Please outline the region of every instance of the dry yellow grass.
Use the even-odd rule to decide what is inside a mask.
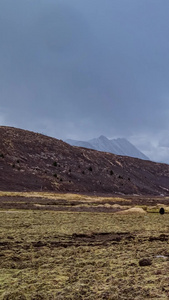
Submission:
[[[146,212],[143,208],[137,207],[131,207],[133,208],[126,209],[122,211],[117,212],[117,214],[146,214]]]
[[[8,214],[0,212],[1,243],[0,270],[0,300],[74,300],[126,300],[159,299],[167,300],[169,296],[168,283],[168,244],[169,238],[168,234],[169,222],[168,215],[161,216],[157,214],[137,215],[122,215],[99,213],[76,213],[40,211],[20,211],[20,214]],[[152,259],[152,265],[145,267],[139,267],[139,261],[142,257]],[[98,234],[102,234],[101,239],[97,240]],[[113,235],[112,239],[108,240],[109,234]],[[114,234],[118,239],[113,239]],[[93,241],[91,239],[94,233]]]
[[[54,199],[60,199],[60,198],[64,199],[68,201],[70,200],[71,201],[75,200],[75,201],[79,200],[80,201],[92,201],[105,202],[109,200],[113,202],[125,202],[130,203],[131,201],[131,200],[120,197],[106,197],[92,196],[76,194],[68,193],[64,194],[62,193],[36,192],[12,192],[0,191],[0,197],[6,196],[9,197],[23,197],[30,198],[32,197]]]

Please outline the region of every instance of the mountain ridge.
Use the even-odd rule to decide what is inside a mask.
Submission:
[[[134,157],[146,160],[150,159],[145,155],[131,143],[126,139],[124,138],[109,139],[103,135],[102,135],[97,138],[94,138],[88,141],[81,141],[69,139],[65,141],[73,146],[83,147],[100,151],[114,153],[112,154],[127,156]]]
[[[43,191],[85,193],[112,195],[122,194],[131,195],[135,194],[139,195],[169,195],[169,165],[157,163],[149,161],[102,152],[96,150],[72,146],[60,140],[37,133],[25,130],[10,127],[0,126],[0,191]]]

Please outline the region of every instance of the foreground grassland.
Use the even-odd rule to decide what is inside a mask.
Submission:
[[[111,299],[115,300],[126,299],[169,299],[169,258],[169,214],[149,213],[143,214],[121,215],[114,213],[79,212],[36,210],[9,210],[1,209],[0,214],[0,300],[14,300],[73,299]],[[143,258],[149,259],[152,264],[148,266],[139,266],[139,261]]]

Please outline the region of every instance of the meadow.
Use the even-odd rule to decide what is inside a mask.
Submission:
[[[34,300],[89,299],[110,299],[114,300],[127,299],[169,299],[169,277],[168,273],[169,267],[169,214],[160,215],[157,211],[153,210],[144,214],[127,214],[122,215],[115,213],[76,211],[59,211],[43,209],[21,209],[17,208],[7,209],[2,207],[0,211],[0,300]],[[3,197],[8,197],[9,202],[22,202],[24,197],[28,202],[31,198],[24,195],[10,195],[3,194]],[[77,201],[84,200],[84,197],[59,195],[58,199],[55,194],[52,199],[57,200],[63,198],[69,201]],[[147,259],[148,265],[140,266],[140,260]],[[89,197],[87,201],[95,205],[94,199]],[[121,201],[126,199],[116,200],[116,204]],[[101,203],[105,199],[98,199]],[[127,207],[130,201],[126,200]],[[36,198],[35,194],[31,197]],[[48,194],[48,200],[51,199]]]

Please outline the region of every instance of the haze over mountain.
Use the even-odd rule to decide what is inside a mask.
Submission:
[[[36,133],[20,129],[8,127],[0,127],[0,190],[11,191],[44,191],[67,192],[105,194],[130,194],[159,195],[169,195],[169,165],[157,163],[136,158],[121,156],[106,152],[72,146],[60,140]]]
[[[109,139],[102,135],[98,138],[95,138],[88,141],[78,141],[70,139],[66,140],[66,142],[73,146],[86,147],[84,148],[94,149],[99,151],[108,152],[119,155],[134,157],[146,160],[149,160],[149,158],[140,151],[131,143],[126,139],[125,138]]]

